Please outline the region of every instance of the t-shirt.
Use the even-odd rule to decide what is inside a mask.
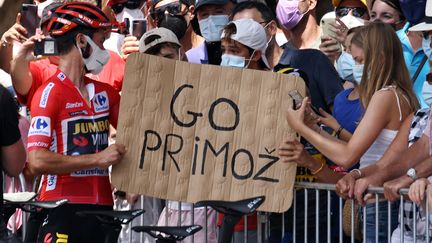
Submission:
[[[348,97],[354,89],[352,88],[340,92],[335,98],[333,114],[334,118],[338,121],[339,124],[352,134],[353,134],[361,118],[363,113],[363,109],[361,103],[359,99],[349,100]]]
[[[56,74],[45,82],[36,92],[31,104],[32,117],[28,140],[28,150],[48,149],[52,152],[70,156],[74,156],[86,154],[93,154],[101,151],[108,147],[109,127],[111,123],[116,128],[120,96],[110,85],[95,81],[85,77],[84,81],[89,94],[90,106],[70,79],[58,69]],[[103,205],[112,205],[111,189],[107,169],[92,168],[65,174],[43,176],[40,199],[44,201],[49,200],[69,199],[70,203],[96,204]]]
[[[317,50],[312,49],[296,50],[285,47],[284,51],[279,62],[281,64],[287,65],[301,70],[307,75],[308,81],[308,86],[310,93],[312,104],[317,108],[321,108],[330,113],[330,108],[333,104],[335,96],[343,89],[342,83],[343,81],[339,76],[333,65],[332,65],[327,56]]]
[[[403,51],[404,59],[409,72],[411,78],[412,78],[421,64],[422,60],[425,56],[424,52],[422,48],[419,48],[415,53],[412,48],[407,35],[408,28],[410,27],[410,23],[407,22],[404,27],[400,30],[396,32],[401,42]],[[429,66],[427,61],[423,66],[416,80],[414,81],[413,88],[420,102],[421,108],[429,108],[425,101],[422,90],[426,79],[426,74],[430,73],[429,72]]]
[[[19,128],[18,126],[19,122],[18,115],[18,111],[17,105],[12,96],[4,86],[0,85],[0,172],[3,170],[2,166],[3,162],[1,160],[2,157],[1,152],[1,147],[8,146],[14,144],[21,138]],[[1,205],[3,202],[3,177],[0,173],[0,210],[1,212]]]
[[[50,62],[49,59],[43,59],[29,63],[29,71],[31,72],[33,80],[31,87],[27,95],[24,96],[17,93],[18,100],[23,104],[30,108],[32,99],[37,89],[56,73],[57,69],[57,65]],[[94,80],[106,83],[111,85],[117,92],[121,91],[124,75],[125,66],[125,62],[119,55],[112,51],[107,50],[110,54],[110,58],[107,64],[103,68],[101,72],[97,75],[87,74],[87,76]]]

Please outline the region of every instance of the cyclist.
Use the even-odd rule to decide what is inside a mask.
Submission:
[[[84,75],[88,72],[96,73],[108,62],[109,54],[103,47],[107,32],[111,30],[111,24],[106,16],[99,8],[87,3],[70,2],[62,5],[55,10],[47,26],[48,32],[57,45],[59,56],[58,68],[54,75],[37,90],[31,103],[32,120],[28,138],[29,160],[29,170],[35,175],[44,174],[39,199],[43,201],[48,200],[68,199],[70,203],[49,211],[39,231],[38,242],[100,242],[105,237],[97,218],[83,218],[76,215],[76,211],[89,210],[111,210],[113,205],[107,167],[119,163],[125,152],[125,146],[118,144],[108,146],[109,125],[117,126],[118,111],[120,96],[111,86],[90,79]],[[29,39],[34,42],[41,37],[36,36]]]

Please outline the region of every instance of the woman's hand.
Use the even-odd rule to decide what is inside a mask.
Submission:
[[[330,30],[334,33],[334,36],[330,36],[333,38],[337,41],[343,45],[345,45],[345,41],[347,37],[347,35],[349,28],[344,24],[346,23],[342,22],[339,18],[336,18],[336,22],[334,23],[329,23],[331,27],[330,26]],[[346,50],[346,46],[344,46],[345,48]]]
[[[28,39],[24,36],[27,34],[27,30],[22,26],[20,22],[21,20],[21,15],[22,14],[18,13],[15,24],[10,28],[2,35],[1,40],[0,42],[6,44],[10,44],[14,41],[16,41],[20,43],[22,43]]]
[[[297,131],[301,126],[305,125],[305,113],[307,105],[309,101],[309,97],[308,99],[307,97],[303,99],[301,106],[297,109],[295,110],[291,108],[288,109],[286,117],[288,123],[290,127]]]
[[[426,178],[421,178],[417,180],[409,187],[409,190],[408,195],[411,201],[419,205],[424,199],[425,197],[425,192],[427,187],[430,183],[429,182]]]
[[[304,150],[304,147],[299,141],[295,140],[288,139],[283,142],[279,147],[279,155],[281,158],[282,162],[289,163],[297,163],[301,166],[309,168],[310,164],[314,162],[314,158],[307,153],[308,152]]]
[[[321,114],[320,122],[328,127],[332,128],[335,132],[340,126],[340,125],[336,119],[330,114],[326,112],[326,111],[321,108],[319,108],[320,116]]]
[[[352,199],[354,195],[354,191],[356,179],[356,176],[353,174],[356,172],[352,172],[347,174],[336,183],[336,193],[341,197],[345,199]]]

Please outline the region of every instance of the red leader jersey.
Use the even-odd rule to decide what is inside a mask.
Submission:
[[[32,119],[28,139],[28,150],[45,149],[64,155],[73,156],[96,153],[108,147],[109,127],[111,123],[116,128],[117,122],[120,96],[110,85],[92,80],[85,76],[84,81],[89,94],[90,106],[86,101],[71,80],[58,69],[54,76],[50,78],[36,91],[31,104]],[[85,204],[112,205],[111,188],[107,169],[94,168],[74,172],[69,174],[49,175],[44,174],[40,196],[40,200],[50,200],[69,199],[70,203]]]
[[[29,71],[31,72],[33,81],[29,91],[27,95],[23,96],[16,92],[18,99],[20,103],[25,105],[29,108],[31,108],[31,102],[34,95],[37,89],[46,82],[51,77],[56,73],[58,66],[50,62],[48,58],[40,60],[34,61],[29,63]],[[90,74],[85,75],[88,76],[94,80],[110,84],[115,90],[119,92],[121,91],[124,75],[125,66],[125,62],[117,53],[107,50],[110,54],[110,58],[107,64],[103,68],[100,74],[96,75]]]

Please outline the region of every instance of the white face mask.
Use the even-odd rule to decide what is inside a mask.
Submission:
[[[429,61],[432,61],[432,48],[431,46],[432,42],[431,44],[432,39],[429,35],[427,39],[423,38],[422,43],[422,48],[426,56],[428,57]]]
[[[42,14],[44,9],[49,5],[55,1],[51,0],[48,0],[46,1],[41,3],[37,5],[37,14],[39,18],[42,18]]]
[[[94,44],[93,40],[89,37],[85,35],[84,36],[86,39],[92,50],[90,56],[87,58],[83,58],[84,63],[88,71],[95,75],[101,72],[103,68],[103,67],[109,60],[110,56],[109,51],[101,49],[95,42]],[[77,48],[80,52],[82,57],[82,53],[81,48]]]
[[[344,51],[343,50],[340,56],[336,62],[337,71],[340,77],[344,80],[350,81],[354,81],[353,74],[353,66],[355,65],[355,61],[354,60],[350,54]]]
[[[211,15],[205,19],[199,21],[200,32],[206,41],[211,42],[220,41],[221,39],[222,30],[229,21],[229,19],[228,15]]]
[[[364,64],[361,64],[355,63],[353,67],[353,73],[354,81],[358,84],[356,85],[360,85],[362,78],[364,68]]]
[[[244,57],[228,54],[223,54],[221,57],[222,60],[220,65],[223,66],[233,67],[244,68],[248,68],[249,65],[255,52],[255,49],[250,57],[252,58],[246,59]],[[245,62],[248,61],[247,63]]]
[[[132,21],[135,20],[143,20],[146,18],[141,10],[142,9],[129,9],[125,7],[124,8],[120,13],[116,15],[116,21],[122,23],[126,17],[127,19],[128,17],[130,24],[131,22],[129,32],[132,33]],[[145,6],[144,4],[143,8]]]

